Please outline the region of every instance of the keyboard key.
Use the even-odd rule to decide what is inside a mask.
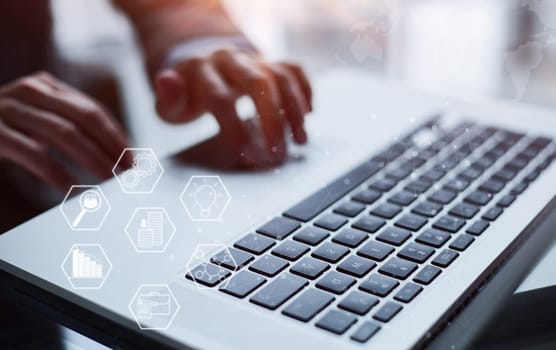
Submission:
[[[451,215],[466,219],[470,219],[474,216],[479,212],[480,208],[474,205],[466,203],[460,203],[453,207],[449,212]]]
[[[357,321],[357,317],[342,311],[338,310],[331,310],[315,324],[316,326],[334,333],[340,335],[344,333]]]
[[[381,197],[381,193],[370,189],[366,189],[366,190],[361,191],[352,197],[353,200],[366,204],[371,204],[373,203]]]
[[[449,181],[445,184],[444,183],[444,187],[451,191],[458,192],[464,191],[470,184],[471,182],[468,180],[464,178],[457,178]]]
[[[351,275],[359,278],[364,276],[376,266],[376,263],[368,259],[363,258],[355,255],[352,255],[347,258],[338,265],[337,270]]]
[[[432,182],[436,182],[446,175],[446,171],[443,170],[438,168],[434,168],[424,173],[422,176],[423,177],[428,180]]]
[[[506,183],[511,181],[517,174],[517,172],[511,168],[507,167],[509,168],[504,168],[496,172],[493,176],[495,178]]]
[[[372,216],[368,215],[370,216],[365,216],[361,218],[352,225],[354,228],[366,231],[366,232],[373,233],[377,231],[383,226],[387,223],[383,220],[379,218]]]
[[[456,198],[457,194],[456,192],[451,191],[444,189],[442,189],[435,192],[428,197],[430,201],[445,205],[450,203],[454,199]]]
[[[275,241],[271,239],[264,236],[258,234],[250,233],[241,239],[237,241],[234,245],[236,247],[244,250],[250,253],[259,255],[263,253],[275,244]]]
[[[401,191],[396,194],[388,199],[388,201],[402,206],[406,206],[410,204],[417,199],[418,195],[417,194],[406,191]]]
[[[504,196],[497,202],[497,204],[498,206],[506,208],[508,207],[515,201],[516,197],[514,194],[508,194]]]
[[[398,169],[391,170],[386,176],[394,179],[399,181],[404,179],[411,174],[412,170],[413,169],[407,168],[396,168]]]
[[[308,283],[305,279],[290,274],[284,273],[272,281],[262,289],[255,294],[250,300],[253,303],[273,310],[277,308],[301,290]]]
[[[340,214],[350,217],[355,217],[365,209],[365,205],[351,201],[347,201],[334,209],[334,212]]]
[[[497,193],[501,191],[505,186],[505,183],[494,179],[489,179],[480,186],[479,189],[486,192],[493,193]]]
[[[528,161],[524,159],[520,158],[514,158],[514,159],[506,164],[506,167],[519,171],[526,167],[528,165]]]
[[[318,219],[314,224],[318,227],[332,231],[335,231],[348,222],[348,220],[343,216],[335,214],[326,214]]]
[[[316,286],[327,291],[337,294],[342,294],[350,288],[356,281],[355,279],[345,274],[335,271],[331,271],[326,274],[317,282]]]
[[[307,322],[316,316],[321,311],[332,302],[335,298],[327,293],[321,291],[313,288],[310,288],[304,292],[291,303],[287,306],[286,306],[282,312],[284,315],[289,316],[303,322]]]
[[[483,233],[490,224],[486,221],[482,220],[477,220],[477,221],[467,228],[466,232],[477,236]]]
[[[437,265],[435,266],[445,267],[449,266],[459,255],[458,253],[452,250],[448,249],[445,249],[440,253],[433,259],[432,264]]]
[[[224,292],[239,298],[243,298],[249,294],[264,283],[266,282],[266,279],[256,274],[244,270],[234,275],[228,282],[223,284],[219,289]]]
[[[399,283],[397,280],[384,276],[375,273],[371,275],[368,279],[364,280],[358,288],[369,293],[383,297],[388,295],[391,291],[399,285]]]
[[[196,267],[186,274],[186,278],[190,279],[196,283],[200,283],[205,286],[213,287],[231,275],[231,272],[221,267],[208,263],[204,263]]]
[[[433,227],[439,229],[454,233],[458,231],[465,225],[465,220],[448,215],[446,215],[442,217],[435,223],[434,223]]]
[[[443,208],[443,206],[439,204],[431,202],[425,201],[423,201],[415,206],[412,210],[412,212],[426,217],[433,217],[437,215]]]
[[[299,228],[302,225],[297,221],[283,217],[276,217],[258,229],[257,232],[275,239],[279,239],[280,240],[286,237],[293,232]]]
[[[349,228],[345,228],[335,235],[332,240],[333,242],[345,245],[351,248],[357,247],[364,241],[368,238],[368,234],[366,232],[355,229]]]
[[[417,269],[417,265],[411,262],[394,257],[387,261],[380,267],[379,272],[380,272],[386,275],[400,279],[406,279],[411,273]]]
[[[363,343],[367,342],[370,338],[380,330],[380,326],[377,325],[372,322],[367,321],[361,325],[357,330],[357,331],[352,334],[351,339],[358,342]]]
[[[392,247],[385,244],[374,241],[372,241],[365,244],[357,253],[358,255],[378,261],[382,261],[390,254],[395,250]]]
[[[470,167],[460,173],[458,176],[471,181],[477,179],[482,173],[483,172],[479,169]]]
[[[379,299],[376,297],[369,294],[358,291],[351,291],[338,305],[339,308],[355,313],[359,315],[364,315],[368,313],[372,307],[379,303]]]
[[[493,159],[486,157],[482,157],[484,158],[480,158],[471,164],[471,166],[478,169],[483,171],[487,169],[494,164],[495,161]]]
[[[465,250],[475,239],[471,235],[463,233],[463,234],[458,235],[455,240],[453,240],[449,246],[451,248],[456,250],[461,251]]]
[[[377,240],[388,243],[398,246],[407,240],[411,235],[409,231],[393,227],[389,227],[381,232],[376,238]]]
[[[435,251],[434,249],[424,245],[417,243],[411,242],[405,245],[401,251],[399,251],[398,256],[411,261],[419,263],[422,263],[428,259]]]
[[[396,205],[388,203],[383,203],[371,210],[371,214],[387,219],[391,219],[396,216],[396,215],[402,211],[402,208]]]
[[[427,265],[417,273],[413,280],[415,282],[427,285],[431,283],[441,272],[441,269],[437,267],[431,265]]]
[[[433,229],[427,229],[416,238],[417,242],[429,245],[433,247],[438,248],[445,244],[451,236],[446,232]]]
[[[400,301],[406,303],[408,303],[414,299],[423,289],[424,288],[416,284],[409,282],[403,286],[394,297],[395,300]]]
[[[523,181],[516,185],[512,188],[511,193],[517,195],[523,193],[528,186],[528,183]]]
[[[501,207],[495,206],[486,211],[482,216],[482,217],[484,220],[493,221],[497,219],[503,212],[503,210]]]
[[[425,192],[433,185],[431,184],[433,183],[419,179],[414,181],[405,187],[406,190],[413,193],[420,194]]]
[[[275,257],[271,255],[265,255],[260,258],[250,265],[249,270],[262,274],[269,277],[273,277],[288,266],[288,262],[282,259]]]
[[[394,302],[388,301],[380,308],[378,312],[373,315],[373,318],[380,321],[384,322],[388,322],[398,313],[402,310],[402,306]]]
[[[428,220],[422,217],[412,214],[406,214],[400,219],[395,223],[396,226],[407,229],[413,231],[417,231],[425,225],[428,221]]]
[[[223,250],[211,258],[211,262],[215,264],[219,265],[232,270],[239,270],[255,258],[251,255],[235,248],[230,247],[230,248]]]
[[[344,257],[349,251],[349,249],[341,245],[329,242],[325,242],[315,250],[313,251],[312,256],[323,260],[328,262],[335,263]]]
[[[295,264],[289,271],[293,273],[309,279],[314,279],[321,275],[325,271],[331,266],[326,263],[321,261],[310,257],[305,257]]]
[[[370,186],[372,189],[383,192],[387,192],[389,191],[397,185],[397,181],[395,179],[389,178],[383,178],[372,183]]]
[[[314,246],[321,242],[329,236],[329,232],[323,229],[317,227],[311,226],[307,226],[295,234],[293,237],[294,240]]]
[[[287,240],[289,241],[285,241],[278,246],[272,250],[272,254],[285,259],[292,261],[294,261],[298,259],[307,252],[309,251],[309,247],[307,245],[291,240]]]
[[[492,198],[492,194],[483,191],[477,190],[468,195],[465,199],[465,201],[474,204],[481,206],[482,206],[488,203]]]

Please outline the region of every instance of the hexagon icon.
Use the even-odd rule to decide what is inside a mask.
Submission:
[[[159,253],[164,252],[175,233],[176,229],[165,209],[160,207],[140,207],[135,209],[125,228],[125,232],[137,252],[142,253]]]
[[[62,263],[61,267],[69,282],[74,289],[99,289],[101,288],[112,269],[112,265],[103,248],[98,244],[74,244],[69,251]]]
[[[160,179],[164,171],[154,151],[149,148],[125,148],[112,171],[124,193],[131,194],[148,194],[152,193]],[[132,157],[132,167],[120,173],[117,172],[120,168],[120,164],[124,156],[129,156],[130,152]]]
[[[225,287],[229,283],[230,279],[226,279],[227,275],[227,269],[217,266],[210,260],[217,261],[219,265],[237,266],[236,262],[233,255],[230,251],[227,245],[220,243],[214,243],[212,244],[199,244],[195,249],[191,257],[188,261],[186,267],[186,277],[195,283],[199,289],[209,289],[213,286],[221,282],[220,287]]]
[[[180,308],[176,298],[170,289],[167,285],[152,285],[147,284],[139,286],[128,307],[136,322],[140,329],[145,330],[163,330],[168,328],[171,324]]]
[[[188,182],[181,195],[180,200],[186,211],[192,221],[220,221],[224,212],[229,204],[231,197],[219,176],[192,176]]]
[[[99,186],[89,185],[74,185],[69,190],[61,204],[60,209],[64,217],[70,228],[75,231],[96,231],[100,229],[111,209],[110,203]],[[68,201],[70,196],[80,194],[77,199]]]

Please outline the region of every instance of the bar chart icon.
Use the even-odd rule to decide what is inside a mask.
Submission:
[[[101,261],[92,255],[86,253],[82,251],[77,247],[72,250],[72,278],[93,279],[103,279],[103,265]]]
[[[75,244],[70,249],[61,267],[73,288],[78,289],[99,289],[103,284],[111,270],[112,266],[105,252],[101,246],[97,244]]]

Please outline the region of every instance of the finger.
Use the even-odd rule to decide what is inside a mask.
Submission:
[[[48,153],[46,148],[35,141],[16,131],[0,126],[0,146],[2,149],[1,153],[5,159],[9,160],[21,166],[33,174],[40,179],[63,192],[66,192],[70,186],[76,183],[75,179],[71,175],[63,166],[52,158]]]
[[[113,166],[113,162],[85,135],[74,125],[70,122],[56,115],[46,111],[42,111],[30,106],[25,105],[14,100],[10,100],[9,102],[5,101],[3,111],[4,122],[8,125],[48,145],[57,149],[82,166],[88,169],[100,178],[103,179],[109,178],[112,174],[111,170]]]
[[[156,108],[159,115],[166,121],[172,123],[185,122],[184,118],[186,106],[185,82],[178,72],[171,70],[165,70],[158,75],[155,80],[156,104]]]
[[[300,85],[305,97],[309,107],[309,111],[313,111],[313,101],[312,103],[313,95],[312,88],[309,80],[303,69],[298,65],[286,62],[281,64],[281,65],[285,67],[293,73],[297,79]]]

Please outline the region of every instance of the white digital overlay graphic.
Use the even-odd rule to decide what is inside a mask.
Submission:
[[[122,153],[119,158],[113,169],[113,173],[121,187],[123,192],[129,194],[148,194],[152,193],[164,172],[164,171],[154,151],[149,148],[126,148]],[[127,169],[120,173],[118,172],[122,159],[131,155],[133,160],[131,168]]]
[[[197,245],[192,255],[188,261],[186,267],[186,273],[193,281],[199,289],[213,289],[206,286],[207,283],[213,285],[219,281],[222,281],[220,287],[225,288],[230,279],[225,279],[226,275],[226,269],[216,265],[211,260],[217,255],[220,264],[226,264],[230,266],[237,266],[236,262],[227,245],[220,243],[208,243]]]
[[[176,231],[175,226],[164,208],[158,207],[140,207],[135,209],[125,228],[125,232],[137,252],[144,253],[160,253],[165,251]]]
[[[63,262],[61,267],[69,282],[74,289],[100,289],[111,271],[112,265],[103,248],[98,244],[75,244],[70,249]]]
[[[69,190],[61,204],[60,209],[71,230],[78,231],[96,231],[100,229],[111,209],[110,203],[99,186],[87,185],[74,185]],[[76,198],[69,199],[75,194]]]
[[[129,305],[129,310],[134,317],[140,329],[145,330],[163,330],[168,328],[171,324],[179,310],[180,306],[168,285],[145,284],[140,286],[136,292]]]
[[[188,215],[192,221],[220,221],[231,200],[231,196],[219,176],[192,176],[188,182],[181,195],[180,200],[184,207]]]

